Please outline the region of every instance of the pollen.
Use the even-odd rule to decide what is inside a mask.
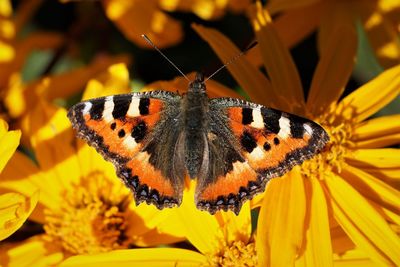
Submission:
[[[59,210],[45,210],[45,217],[46,222],[44,227],[46,234],[46,239],[50,242],[58,242],[68,252],[74,254],[90,254],[109,251],[111,250],[128,248],[132,242],[127,232],[129,227],[128,220],[128,216],[131,216],[128,207],[130,200],[129,194],[119,194],[110,189],[115,185],[110,182],[100,174],[93,174],[82,180],[80,184],[73,186],[72,190],[66,190],[63,195],[64,200]]]
[[[304,162],[301,169],[303,174],[308,177],[318,177],[322,179],[327,171],[332,171],[337,173],[341,172],[346,157],[354,146],[354,142],[352,141],[352,137],[354,130],[354,123],[351,118],[345,118],[336,116],[334,112],[329,112],[321,116],[316,120],[327,132],[330,138],[330,140],[323,150],[312,159]]]
[[[229,244],[224,244],[221,248],[220,252],[212,256],[208,259],[211,266],[225,266],[229,267],[244,266],[257,266],[257,257],[256,250],[254,242],[245,243],[242,241],[235,241]]]

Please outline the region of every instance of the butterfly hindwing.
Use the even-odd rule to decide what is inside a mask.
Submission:
[[[267,182],[272,178],[281,176],[297,165],[310,158],[322,149],[329,139],[327,134],[321,126],[310,120],[242,100],[229,98],[210,99],[210,131],[209,136],[214,137],[208,139],[210,162],[220,162],[210,164],[210,170],[199,178],[196,199],[199,208],[214,212],[219,209],[230,209],[238,213],[243,202],[264,190]]]
[[[166,142],[172,143],[177,142],[178,133],[169,133],[168,137],[159,134],[165,124],[170,122],[171,113],[179,107],[180,96],[169,92],[154,91],[151,92],[109,96],[85,101],[77,104],[69,110],[68,116],[77,132],[79,137],[83,138],[109,161],[115,165],[118,175],[134,193],[136,203],[144,202],[153,203],[159,208],[180,203],[181,199],[183,179],[179,180],[176,175],[169,171],[169,167],[154,160],[156,153],[161,150],[160,146]]]

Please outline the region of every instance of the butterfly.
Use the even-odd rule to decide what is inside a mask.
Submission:
[[[114,164],[118,176],[133,193],[136,204],[143,202],[154,205],[159,209],[181,205],[185,175],[197,180],[195,199],[196,207],[212,214],[219,210],[231,210],[238,215],[243,203],[264,190],[269,180],[283,175],[295,166],[312,157],[322,149],[329,140],[328,134],[322,127],[313,121],[260,105],[235,98],[208,98],[203,73],[197,73],[195,78],[189,85],[187,93],[182,95],[165,91],[156,91],[109,96],[93,99],[76,104],[68,111],[68,116],[79,138],[84,139],[106,159]]]

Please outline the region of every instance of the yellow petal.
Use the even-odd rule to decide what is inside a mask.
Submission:
[[[0,2],[0,15],[4,17],[10,17],[12,14],[12,5],[10,0],[5,0]]]
[[[178,227],[182,224],[179,213],[178,215],[177,213],[177,209],[173,208],[174,212],[171,212],[170,216],[163,221],[158,223],[156,227],[157,227],[157,231],[162,234],[166,234],[174,236],[180,238],[184,238],[186,233],[186,231],[184,227]]]
[[[239,57],[234,64],[229,64],[227,67],[235,79],[252,100],[264,105],[272,107],[277,107],[278,96],[273,92],[272,87],[268,79],[255,67],[243,57]],[[238,55],[240,51],[229,39],[219,32],[213,29],[194,24],[192,26],[195,31],[199,34],[201,38],[207,41],[217,55],[218,55],[222,62],[227,62],[234,57]]]
[[[143,47],[149,47],[148,43],[140,35],[145,34],[160,48],[162,48],[176,44],[181,41],[183,36],[182,31],[182,27],[180,23],[159,9],[157,0],[149,0],[144,4],[139,1],[125,0],[108,0],[103,2],[107,17],[112,20],[125,36],[134,43]]]
[[[293,266],[295,260],[303,241],[304,229],[304,224],[306,209],[306,199],[303,179],[299,172],[299,168],[295,167],[289,174],[281,178],[272,179],[267,186],[263,203],[260,211],[257,232],[257,238],[256,243],[259,266]]]
[[[352,240],[349,237],[345,232],[341,226],[337,223],[335,219],[331,217],[330,224],[332,225],[331,228],[332,248],[334,253],[338,254],[342,254],[349,250],[353,249],[356,247]]]
[[[6,164],[13,154],[18,146],[21,135],[21,131],[8,131],[8,126],[6,122],[0,119],[0,174]]]
[[[150,230],[148,229],[153,229],[162,222],[171,218],[171,214],[174,214],[174,210],[172,209],[166,209],[161,212],[154,206],[152,205],[142,204],[134,208],[135,212],[144,223],[142,227],[144,226],[144,229],[146,232]],[[132,230],[136,235],[140,235],[142,232],[139,225],[132,225]],[[172,235],[174,234],[172,233],[167,233]]]
[[[399,28],[398,29],[399,23],[399,6],[397,1],[378,1],[376,4],[368,1],[362,1],[358,3],[357,7],[364,25],[364,28],[367,34],[369,42],[374,50],[379,62],[385,69],[396,65],[400,63],[400,45],[398,40]]]
[[[223,15],[229,1],[200,0],[192,0],[190,1],[160,1],[159,3],[162,8],[170,12],[174,12],[178,11],[185,12],[191,12],[195,14],[204,20],[215,19]]]
[[[335,266],[344,267],[358,267],[356,266],[363,267],[376,267],[377,263],[371,260],[368,254],[363,251],[359,249],[353,249],[355,250],[346,251],[345,253],[341,254],[334,254],[334,264]]]
[[[352,138],[356,143],[356,146],[362,148],[375,148],[387,146],[399,143],[400,139],[400,115],[396,114],[372,119],[359,123],[354,130]]]
[[[27,156],[20,152],[16,151],[9,161],[0,175],[0,187],[9,191],[14,191],[26,196],[30,196],[33,192],[37,191],[37,187],[27,178],[36,175],[39,171],[37,167]],[[21,168],[22,165],[25,168]]]
[[[37,166],[25,155],[18,151],[16,151],[0,175],[0,187],[2,190],[13,191],[17,192],[25,196],[30,196],[34,191],[40,190],[40,197],[39,202],[36,208],[33,212],[30,218],[41,223],[44,221],[43,211],[45,206],[51,209],[55,209],[58,207],[62,200],[59,193],[62,188],[57,188],[58,183],[55,183],[53,177],[49,177],[40,172]]]
[[[334,216],[343,229],[356,245],[371,257],[371,259],[381,264],[390,265],[400,265],[400,255],[397,250],[400,246],[400,238],[395,234],[382,217],[355,189],[341,178],[332,173],[331,175],[326,175],[325,179],[326,189],[330,197],[330,202]]]
[[[324,54],[325,49],[330,48],[330,36],[338,29],[346,29],[346,28],[350,31],[356,32],[354,14],[353,10],[352,1],[326,1],[323,6],[321,19],[320,26],[318,33],[318,47],[321,55]]]
[[[400,168],[400,149],[385,148],[381,149],[358,149],[354,151],[346,158],[347,162],[354,166],[361,168],[365,167],[366,168],[379,168],[377,169],[386,168],[396,168],[396,169]]]
[[[400,213],[400,191],[395,189],[384,182],[365,172],[357,168],[352,167],[348,165],[343,167],[341,175],[344,179],[361,193],[365,197],[377,203],[384,207],[388,207],[393,209]]]
[[[103,56],[99,57],[94,60],[88,65],[84,67],[72,70],[62,74],[51,76],[49,80],[49,84],[40,92],[42,96],[45,96],[48,100],[52,100],[56,98],[65,98],[70,96],[78,92],[86,85],[87,81],[93,78],[97,75],[102,75],[105,71],[109,72],[113,79],[120,78],[112,71],[117,72],[111,68],[112,69],[108,69],[115,64],[129,64],[130,60],[130,57],[125,55],[120,55],[118,56]],[[37,83],[32,83],[28,89],[37,87]]]
[[[42,236],[36,236],[36,237],[28,239],[22,242],[15,244],[13,244],[11,248],[6,246],[0,250],[0,265],[3,266],[23,267],[38,266],[42,267],[51,266],[57,266],[62,261],[64,256],[60,248],[57,244],[50,244],[43,241]]]
[[[7,63],[13,60],[15,56],[15,51],[13,47],[9,44],[0,40],[0,63]]]
[[[325,48],[320,56],[320,59],[314,74],[310,90],[307,101],[307,105],[311,113],[315,115],[322,114],[331,103],[336,103],[342,94],[349,79],[353,69],[355,59],[357,44],[357,38],[356,33],[353,28],[349,27],[344,28],[336,28],[335,31],[330,33],[328,42],[327,40],[328,47]],[[342,41],[346,39],[346,43]]]
[[[321,6],[320,1],[315,1],[317,3],[293,9],[288,9],[282,14],[274,20],[274,25],[282,41],[289,49],[311,34],[316,29],[320,19],[321,11]],[[294,0],[290,2],[295,3]]]
[[[362,170],[381,180],[395,188],[400,188],[400,169],[389,169],[367,168],[362,168]]]
[[[27,198],[22,195],[15,193],[7,193],[0,196],[0,241],[6,238],[12,234],[21,227],[26,220],[29,216],[35,207],[37,203],[39,195],[38,191],[31,196]]]
[[[268,1],[268,3],[267,7],[271,14],[275,14],[282,11],[288,11],[292,9],[295,9],[307,6],[312,5],[319,1],[320,0],[300,0],[296,1],[286,0],[270,0],[272,1]]]
[[[392,210],[382,207],[382,205],[373,201],[368,202],[380,213],[382,217],[384,217],[386,221],[390,224],[391,228],[398,234],[400,233],[400,215],[397,211],[395,212],[392,211]]]
[[[312,177],[309,179],[310,183],[310,190],[306,190],[307,195],[307,199],[311,200],[310,206],[308,210],[308,219],[306,219],[306,239],[304,252],[296,261],[296,265],[301,262],[305,266],[332,266],[332,249],[327,205],[325,196],[320,184],[316,178]]]
[[[274,99],[275,100],[279,99],[279,103],[284,103],[284,106],[280,106],[281,109],[292,112],[299,113],[303,110],[305,102],[300,78],[295,65],[288,50],[279,38],[278,34],[273,26],[272,21],[267,11],[262,6],[260,2],[258,2],[250,8],[250,19],[258,41],[265,68],[270,78],[275,95],[280,98]]]
[[[113,177],[116,179],[116,182],[120,182],[116,176],[115,169],[111,162],[107,162],[94,148],[89,146],[86,142],[78,138],[76,140],[77,144],[77,148],[76,155],[80,163],[80,167],[79,172],[81,177],[87,177],[94,174],[92,172],[101,172],[106,177],[110,177],[111,181]]]
[[[9,85],[4,94],[3,103],[7,110],[7,114],[13,119],[15,119],[19,117],[26,111],[27,105],[25,94],[26,85],[23,83],[22,78],[20,73],[13,73],[9,78]]]
[[[243,243],[247,244],[251,236],[251,232],[252,228],[250,208],[250,203],[247,201],[242,207],[238,216],[231,212],[220,212],[216,214],[216,218],[220,220],[220,225],[225,226],[225,240],[229,243],[240,240],[244,242]]]
[[[170,248],[151,248],[147,249],[139,249],[117,250],[106,253],[93,255],[83,255],[71,257],[64,261],[59,267],[66,267],[70,266],[79,267],[104,267],[113,265],[117,265],[119,267],[144,266],[150,266],[154,267],[158,266],[162,267],[166,266],[198,266],[206,263],[206,258],[202,255],[196,252],[184,249]]]
[[[195,206],[194,201],[194,191],[195,183],[191,182],[190,190],[184,192],[183,201],[181,207],[177,209],[176,216],[178,216],[177,221],[177,227],[181,227],[185,232],[185,236],[189,241],[192,244],[203,254],[213,254],[219,250],[219,242],[224,239],[223,233],[219,223],[215,216],[211,215],[207,212],[198,210]]]
[[[262,204],[264,198],[265,192],[264,190],[264,193],[261,193],[257,195],[251,200],[250,201],[250,205],[251,209],[258,207],[260,207]]]
[[[80,164],[76,156],[76,149],[73,143],[75,135],[67,118],[67,114],[64,109],[55,107],[41,99],[35,109],[29,114],[31,126],[30,132],[32,148],[34,148],[36,157],[42,170],[48,171],[54,182],[58,182],[60,187],[66,189],[71,188],[72,182],[78,182],[80,178]]]
[[[143,234],[136,236],[138,237],[135,236],[133,241],[136,246],[143,247],[152,247],[157,246],[161,244],[164,245],[171,244],[184,241],[185,239],[182,237],[178,237],[166,234],[163,234],[158,231],[158,229],[153,229]]]
[[[104,71],[97,75],[97,77],[90,80],[87,85],[85,91],[81,100],[85,100],[98,97],[111,95],[116,94],[122,94],[131,92],[129,84],[129,72],[126,65],[123,63],[120,63],[109,66],[105,72]]]
[[[400,143],[400,133],[395,133],[397,134],[392,134],[380,137],[371,138],[366,140],[358,141],[357,140],[356,147],[359,148],[378,148],[390,146],[396,144]]]
[[[340,104],[346,109],[343,112],[338,109],[338,113],[347,118],[355,118],[359,122],[372,115],[394,99],[400,93],[400,65],[387,70],[371,81],[367,83],[343,99]]]

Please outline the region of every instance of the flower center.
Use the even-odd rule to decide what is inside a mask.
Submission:
[[[64,201],[59,210],[45,210],[46,222],[44,228],[46,232],[46,239],[51,242],[59,242],[65,250],[73,254],[89,254],[108,251],[116,249],[128,248],[132,241],[126,233],[128,229],[127,219],[130,213],[128,207],[130,200],[130,193],[122,193],[122,190],[113,190],[116,186],[109,181],[102,174],[96,173],[92,173],[82,180],[79,185],[75,185],[69,190],[65,190],[62,197]]]
[[[327,132],[330,138],[330,140],[323,150],[312,159],[307,161],[302,164],[302,172],[305,176],[312,177],[310,176],[323,178],[326,171],[332,171],[340,173],[345,160],[345,156],[350,152],[350,148],[354,147],[354,143],[351,139],[354,130],[353,127],[354,124],[351,120],[351,118],[347,119],[342,117],[339,118],[334,112],[330,112],[324,114],[316,120]]]
[[[209,258],[209,262],[211,266],[257,266],[257,256],[254,242],[249,242],[251,243],[246,244],[242,241],[235,241],[230,244],[223,245],[223,249],[218,253],[214,255]]]

